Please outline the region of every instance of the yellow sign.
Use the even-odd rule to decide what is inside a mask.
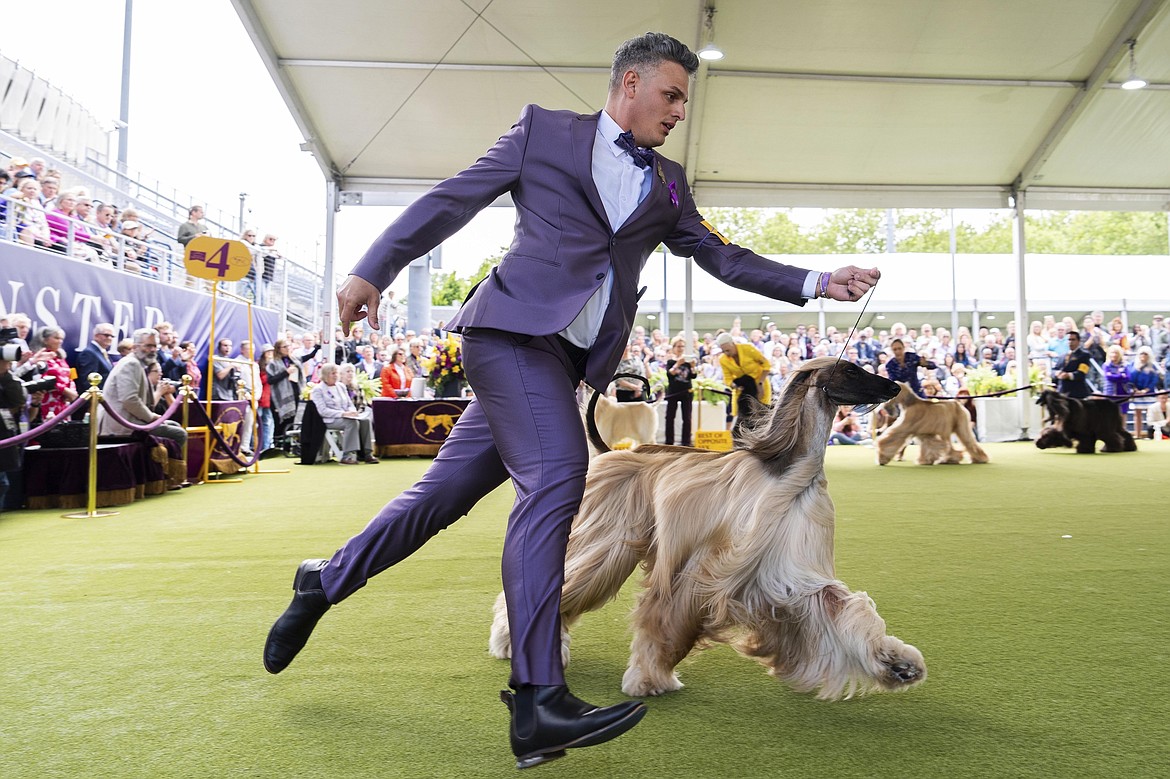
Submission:
[[[723,430],[721,431],[695,431],[695,448],[713,451],[731,451],[733,447],[732,436],[730,431]]]
[[[187,273],[194,277],[219,281],[238,281],[246,275],[252,263],[252,255],[247,245],[240,241],[201,236],[193,239],[186,246],[184,261]]]

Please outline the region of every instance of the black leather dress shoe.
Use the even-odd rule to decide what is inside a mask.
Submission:
[[[510,742],[520,770],[565,756],[567,749],[591,746],[613,739],[635,726],[646,713],[647,707],[641,701],[629,701],[600,709],[573,696],[566,686],[546,686],[522,685],[515,692],[501,691],[501,698],[511,713]]]
[[[319,619],[330,607],[321,583],[320,570],[328,563],[326,559],[305,560],[297,569],[293,584],[294,596],[291,603],[270,629],[264,648],[264,668],[275,675],[285,669],[305,645]]]

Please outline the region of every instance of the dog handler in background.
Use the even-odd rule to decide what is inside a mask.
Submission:
[[[296,570],[293,601],[272,627],[264,651],[265,669],[277,674],[293,660],[326,610],[365,585],[369,578],[406,558],[509,477],[517,491],[504,542],[502,573],[512,640],[511,692],[500,693],[511,712],[511,745],[520,769],[562,756],[565,749],[601,744],[633,727],[646,711],[638,700],[600,708],[574,697],[566,688],[561,658],[560,599],[568,534],[583,494],[588,458],[575,392],[580,380],[604,391],[622,355],[637,308],[639,270],[661,242],[727,284],[799,305],[816,296],[855,302],[879,279],[878,270],[848,266],[824,274],[771,262],[728,241],[698,213],[682,166],[653,152],[685,117],[690,78],[699,60],[683,43],[657,32],[626,41],[615,54],[605,110],[590,115],[525,106],[517,123],[476,163],[415,201],[370,247],[338,293],[339,315],[345,331],[364,316],[377,329],[380,294],[403,268],[453,234],[498,197],[510,192],[517,213],[515,238],[504,258],[475,288],[448,327],[463,334],[465,371],[476,394],[421,481],[388,503],[365,528],[327,560],[307,560]]]

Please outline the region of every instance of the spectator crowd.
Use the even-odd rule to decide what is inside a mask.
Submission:
[[[166,278],[166,263],[182,266],[182,252],[191,240],[210,233],[201,204],[188,208],[188,217],[173,237],[149,225],[136,209],[95,200],[84,186],[64,186],[62,171],[49,167],[44,159],[13,156],[0,171],[0,239],[38,247],[90,262],[119,268],[128,273],[154,278]],[[239,291],[260,305],[270,305],[268,290],[274,280],[277,264],[283,257],[276,245],[279,237],[273,233],[260,234],[255,228],[246,228],[239,236],[252,253],[252,265]],[[196,279],[186,278],[188,286],[200,286]]]

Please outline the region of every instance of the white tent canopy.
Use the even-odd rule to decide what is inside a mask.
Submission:
[[[714,5],[713,37],[727,57],[704,65],[693,86],[689,117],[661,151],[686,165],[702,205],[781,206],[1006,207],[1014,186],[1027,191],[1029,208],[1112,208],[1160,210],[1170,207],[1170,3],[1165,0],[885,0],[661,0],[657,2],[522,0],[354,0],[322,6],[311,0],[232,0],[328,178],[338,181],[344,202],[402,203],[473,162],[516,118],[526,102],[592,112],[604,103],[610,58],[616,43],[650,29],[666,31],[697,49],[707,40],[704,7]],[[1129,72],[1127,39],[1135,38],[1138,70],[1152,85],[1136,93],[1117,89]]]
[[[404,204],[471,163],[513,123],[526,103],[593,113],[604,104],[612,52],[620,41],[651,30],[667,32],[696,49],[714,40],[727,57],[701,66],[692,87],[688,118],[660,151],[685,165],[699,206],[1015,208],[1016,320],[1027,321],[1024,208],[1170,210],[1170,0],[653,0],[637,4],[619,0],[349,0],[324,6],[311,0],[232,0],[327,179],[326,278],[332,277],[333,212],[342,204]],[[1130,52],[1149,87],[1136,92],[1118,88],[1131,72]],[[689,263],[684,328],[693,330]],[[332,334],[332,301],[326,292],[324,332]],[[1027,399],[1020,395],[1020,420],[1027,420]],[[1020,361],[1020,385],[1027,384],[1027,365]]]

